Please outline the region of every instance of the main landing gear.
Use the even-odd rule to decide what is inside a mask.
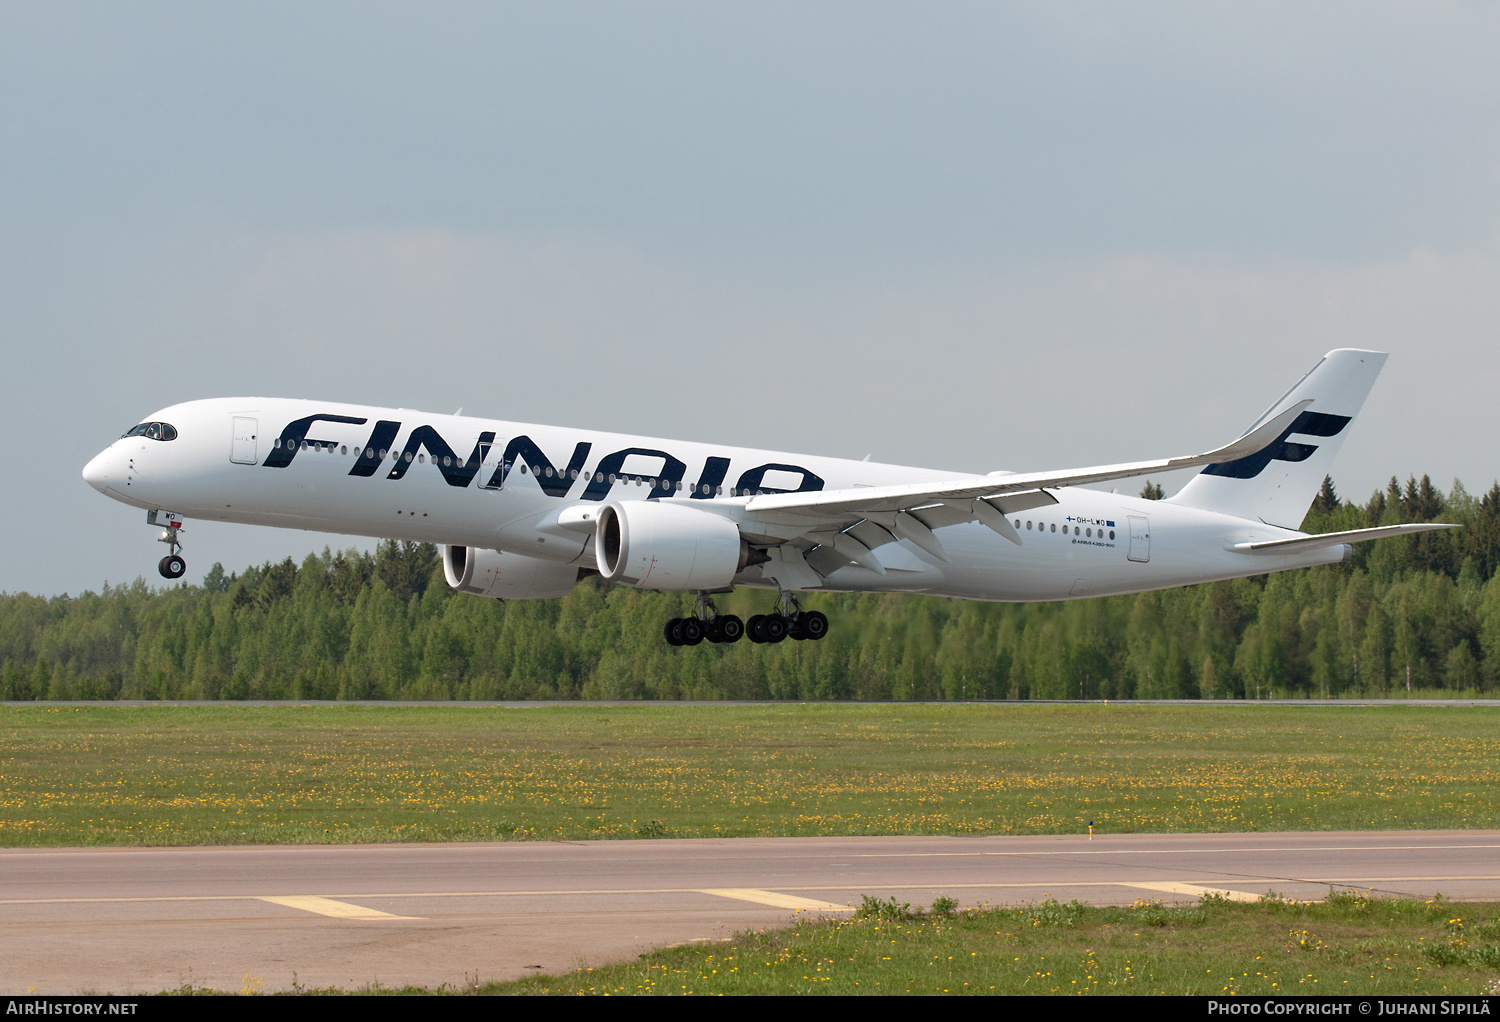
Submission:
[[[781,589],[778,593],[778,613],[752,616],[746,624],[746,630],[753,642],[766,643],[777,643],[786,638],[797,640],[820,640],[828,633],[829,625],[827,617],[819,611],[804,611],[793,593]]]
[[[173,581],[180,578],[186,573],[186,562],[179,552],[182,546],[179,537],[179,532],[182,526],[182,518],[170,512],[162,511],[150,511],[148,515],[148,523],[165,526],[157,541],[168,544],[170,553],[159,561],[158,570],[162,577]]]
[[[707,594],[698,594],[698,612],[695,618],[674,618],[665,625],[664,634],[668,643],[673,646],[696,645],[705,640],[717,643],[736,642],[745,634],[755,643],[778,643],[789,637],[795,640],[819,640],[827,634],[829,627],[828,617],[817,611],[804,611],[793,593],[781,591],[778,598],[779,612],[768,615],[754,615],[746,623],[734,615],[720,615]]]
[[[670,646],[695,646],[705,640],[716,643],[735,643],[745,634],[745,625],[737,615],[720,615],[709,596],[704,593],[697,593],[697,616],[690,618],[674,618],[667,622],[664,628],[664,636]]]

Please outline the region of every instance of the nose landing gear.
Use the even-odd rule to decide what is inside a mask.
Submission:
[[[148,511],[148,524],[165,526],[158,538],[159,542],[168,544],[170,553],[159,561],[158,570],[162,577],[172,580],[180,579],[186,573],[186,562],[179,552],[182,545],[179,538],[179,532],[182,527],[183,520],[181,516],[171,512],[160,510]]]

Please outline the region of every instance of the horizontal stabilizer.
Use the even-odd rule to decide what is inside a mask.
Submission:
[[[1414,523],[1270,540],[1239,543],[1227,548],[1235,552],[1248,553],[1283,553],[1326,546],[1354,543],[1401,535],[1406,535],[1462,527],[1456,524],[1440,523]]]

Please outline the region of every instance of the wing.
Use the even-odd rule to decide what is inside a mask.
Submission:
[[[731,512],[745,530],[783,541],[801,537],[836,551],[844,562],[853,561],[885,575],[881,562],[870,553],[873,548],[903,537],[944,562],[948,559],[933,529],[976,519],[1018,545],[1021,540],[1006,515],[1058,502],[1047,490],[1235,461],[1251,455],[1279,439],[1282,433],[1311,402],[1310,398],[1297,403],[1228,445],[1199,455],[1036,473],[1005,473],[918,484],[764,495],[741,498],[742,506]]]

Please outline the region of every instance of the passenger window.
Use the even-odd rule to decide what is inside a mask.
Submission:
[[[1057,527],[1055,523],[1053,523],[1050,528],[1050,531],[1054,533],[1057,531]]]
[[[1026,524],[1026,528],[1029,532],[1032,528],[1033,524],[1031,520],[1027,520]]]

